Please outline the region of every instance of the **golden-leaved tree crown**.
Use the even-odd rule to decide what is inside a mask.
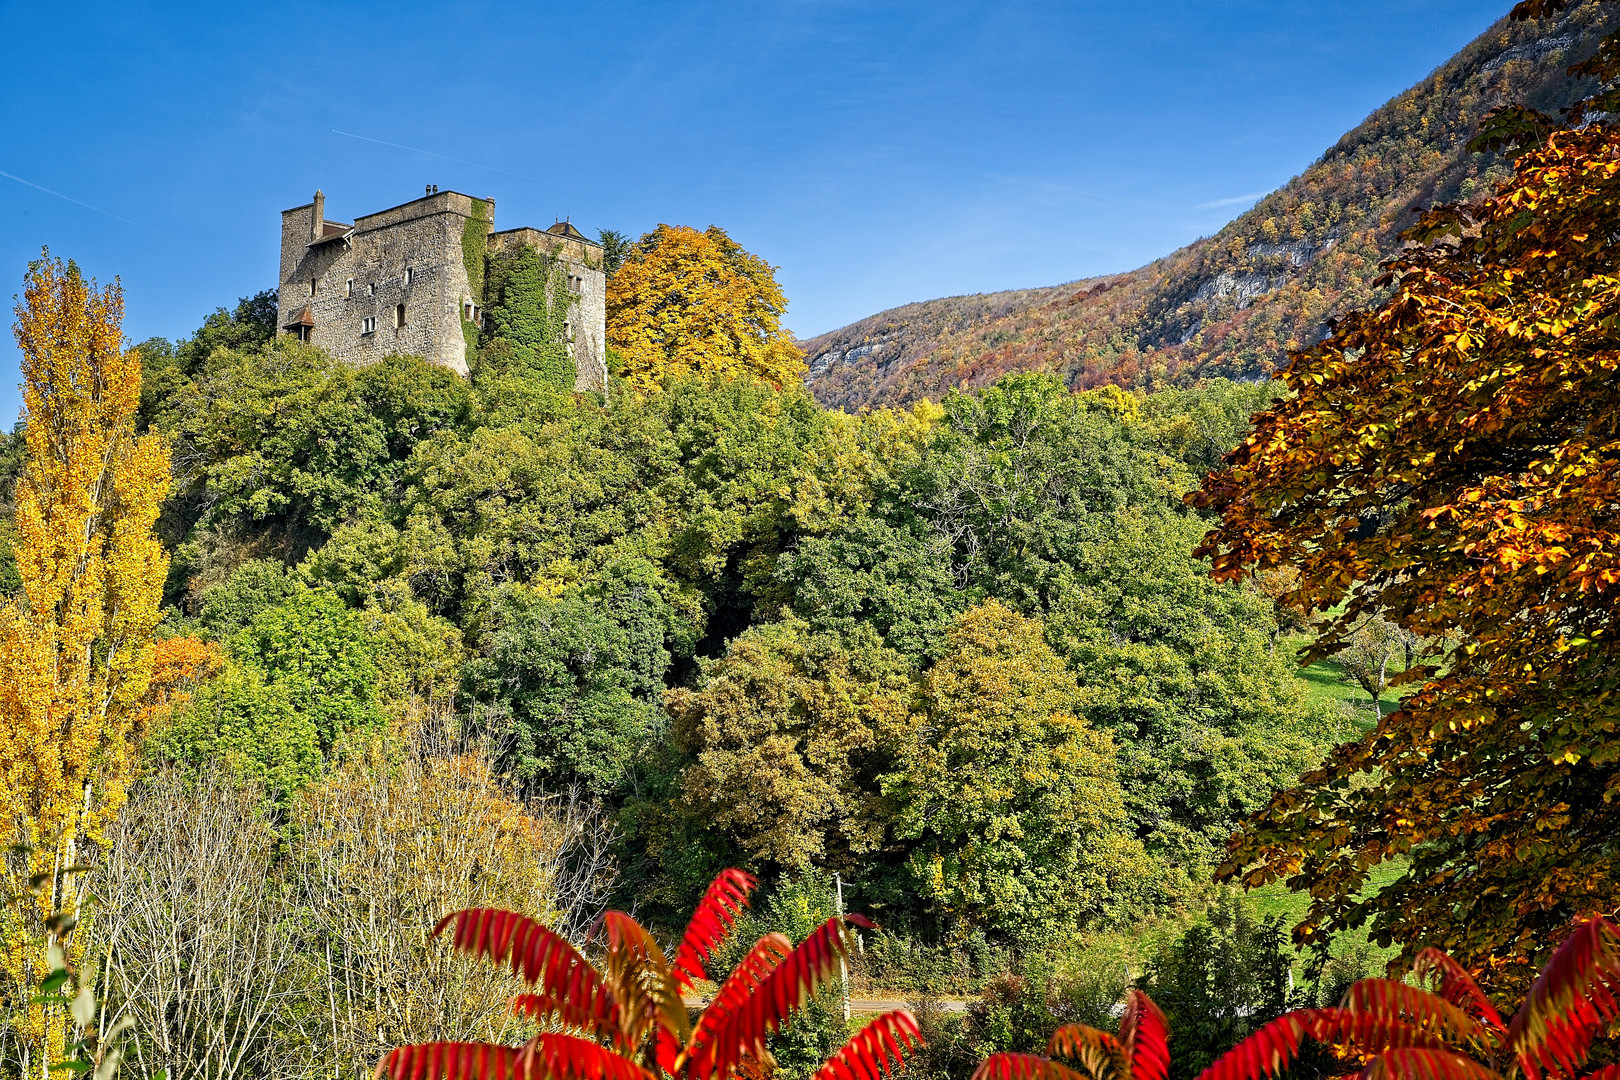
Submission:
[[[609,281],[607,299],[607,331],[610,344],[618,353],[626,381],[643,392],[662,386],[668,378],[686,375],[753,376],[780,387],[798,382],[806,368],[801,352],[780,323],[787,304],[770,265],[743,249],[716,225],[704,230],[662,224],[639,241]]]
[[[139,357],[122,346],[122,293],[116,282],[103,289],[47,252],[30,266],[14,329],[22,355],[26,463],[15,493],[19,591],[0,603],[0,804],[11,849],[4,866],[6,903],[0,918],[5,995],[19,1014],[13,1019],[30,1055],[48,1063],[60,1057],[69,1021],[66,1011],[39,1003],[34,992],[64,948],[48,920],[56,912],[77,913],[84,879],[71,871],[121,805],[132,768],[133,726],[153,668],[153,638],[168,559],[152,529],[169,486],[169,454],[160,438],[136,435],[134,419],[142,382]]]

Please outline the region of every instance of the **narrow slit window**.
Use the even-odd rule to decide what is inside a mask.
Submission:
[[[395,310],[395,329],[402,328],[406,325],[406,306],[403,304],[398,304]]]
[[[368,293],[373,296],[376,295],[377,290],[377,286],[375,282],[371,282],[368,287]]]
[[[354,293],[354,283],[353,279],[347,279],[346,284],[346,298],[352,298]]]
[[[404,285],[410,285],[412,282],[414,274],[413,268],[407,267],[404,271]]]
[[[312,298],[316,295],[318,279],[312,277],[310,281],[309,294]]]

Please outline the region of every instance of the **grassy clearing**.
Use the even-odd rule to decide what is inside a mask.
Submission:
[[[1250,891],[1247,896],[1255,911],[1262,918],[1280,916],[1287,931],[1302,920],[1309,906],[1310,899],[1307,893],[1290,891],[1283,883],[1278,882]],[[1364,945],[1370,945],[1374,973],[1378,973],[1384,963],[1395,956],[1399,949],[1395,946],[1384,948],[1370,943],[1365,929],[1342,932],[1334,941],[1335,954]],[[1406,872],[1408,862],[1402,858],[1379,865],[1370,872],[1367,886],[1363,891],[1362,896],[1374,895]],[[1294,966],[1296,978],[1300,976],[1306,956],[1296,955]]]
[[[1323,703],[1341,707],[1353,715],[1362,727],[1369,727],[1373,718],[1370,700],[1333,660],[1326,659],[1296,670],[1296,674],[1306,688],[1309,699],[1314,703]],[[1308,635],[1292,635],[1279,642],[1278,648],[1288,654],[1294,653],[1303,648],[1311,639]],[[1397,708],[1398,702],[1394,697],[1387,695],[1380,700],[1380,713],[1386,715]],[[1392,671],[1399,670],[1397,665]]]

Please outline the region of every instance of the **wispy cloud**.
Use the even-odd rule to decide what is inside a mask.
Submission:
[[[60,193],[4,171],[0,171],[0,176],[98,213],[133,226],[155,232],[159,231],[150,226],[131,220]]]
[[[1215,200],[1195,205],[1194,210],[1207,210],[1252,203],[1265,196],[1269,192],[1254,192]]]
[[[334,133],[347,137],[393,148],[401,149],[472,167],[504,174],[533,182],[539,182],[531,177],[500,168],[453,157],[427,150],[334,129],[329,129]]]

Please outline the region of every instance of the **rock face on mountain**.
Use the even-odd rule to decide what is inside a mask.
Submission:
[[[1381,107],[1299,176],[1218,232],[1136,271],[1044,288],[938,299],[894,308],[802,343],[809,363],[807,385],[822,403],[850,408],[936,397],[957,386],[981,386],[1010,371],[1053,370],[1078,389],[1112,383],[1134,387],[1189,382],[1205,376],[1260,378],[1283,362],[1288,351],[1319,338],[1333,315],[1377,301],[1378,265],[1400,246],[1399,234],[1429,204],[1479,198],[1510,173],[1510,163],[1495,155],[1469,153],[1465,146],[1491,108],[1518,101],[1552,113],[1592,89],[1565,76],[1567,66],[1587,56],[1620,19],[1603,0],[1586,0],[1552,21],[1496,24],[1420,83]]]

